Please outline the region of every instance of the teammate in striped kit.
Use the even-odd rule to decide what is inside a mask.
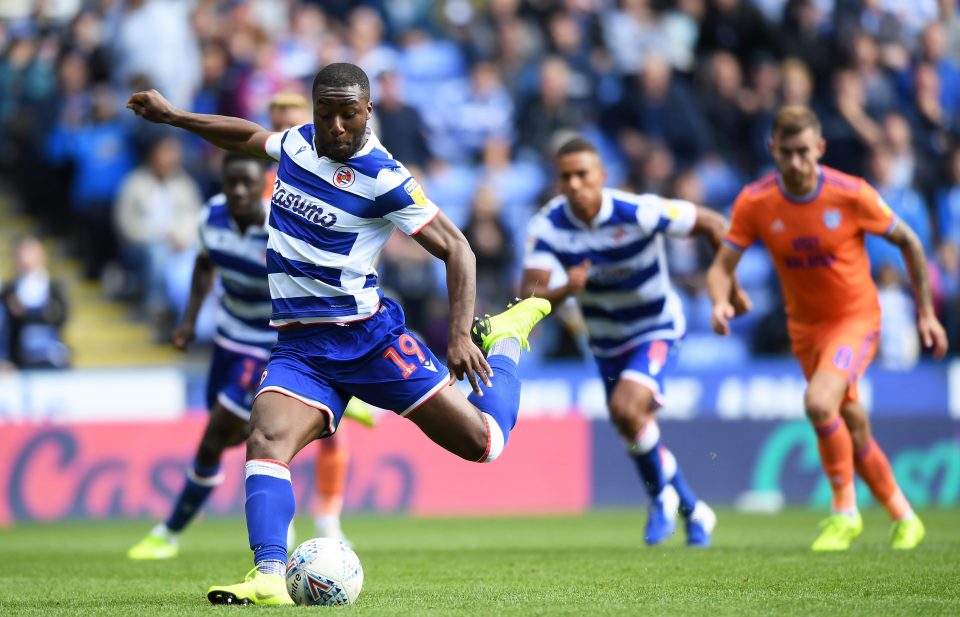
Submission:
[[[254,401],[247,449],[246,518],[255,567],[242,584],[210,587],[208,597],[212,603],[291,604],[283,576],[287,554],[286,529],[296,506],[287,464],[308,442],[336,431],[347,400],[354,394],[379,407],[394,410],[411,420],[435,443],[466,460],[490,462],[501,454],[518,414],[520,389],[517,363],[532,328],[551,310],[549,301],[531,297],[471,328],[476,286],[475,257],[461,232],[440,212],[402,165],[391,157],[367,126],[372,110],[368,77],[354,64],[334,63],[319,71],[312,86],[313,123],[275,134],[242,119],[191,113],[175,108],[156,91],[135,93],[127,106],[144,119],[184,128],[227,150],[280,161],[268,222],[269,240],[267,260],[273,312],[271,323],[281,331]],[[406,329],[402,309],[380,291],[373,263],[389,236],[397,227],[446,264],[451,313],[446,367]],[[452,384],[466,376],[474,390],[467,398]]]
[[[606,175],[595,147],[584,139],[574,138],[561,146],[556,157],[559,184],[562,195],[549,202],[531,222],[523,282],[523,294],[538,293],[555,304],[573,296],[583,312],[590,346],[604,382],[611,419],[626,442],[651,501],[644,541],[654,546],[674,533],[677,508],[685,519],[688,546],[708,546],[716,518],[710,507],[698,499],[686,483],[674,456],[661,442],[655,412],[663,403],[663,378],[675,356],[677,344],[685,333],[685,321],[680,301],[670,284],[661,234],[676,236],[701,235],[716,249],[722,240],[724,220],[719,214],[687,202],[664,199],[654,195],[636,195],[603,187]],[[566,271],[567,283],[549,289],[550,279],[558,271]],[[733,302],[744,310],[750,301],[738,289],[733,292]]]
[[[173,333],[173,343],[183,350],[194,339],[196,320],[203,302],[214,286],[215,276],[219,275],[223,292],[219,299],[213,358],[208,376],[207,403],[210,415],[192,467],[187,474],[187,480],[170,516],[128,551],[128,557],[139,560],[173,558],[179,553],[178,537],[200,509],[213,489],[223,481],[220,464],[223,451],[245,441],[257,381],[265,366],[277,336],[269,324],[272,309],[264,257],[268,236],[265,226],[267,209],[262,199],[265,165],[259,159],[226,155],[222,173],[223,191],[209,200],[201,215],[199,230],[201,251],[195,262],[190,296],[183,320]]]

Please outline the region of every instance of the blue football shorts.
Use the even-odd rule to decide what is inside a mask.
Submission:
[[[291,328],[281,330],[257,392],[275,391],[294,398],[327,414],[329,419],[329,434],[336,430],[347,402],[353,395],[374,406],[390,410],[404,416],[416,409],[447,385],[449,377],[447,369],[425,345],[414,337],[406,328],[402,308],[394,301],[384,296],[379,310],[370,318],[345,324],[323,324]]]
[[[664,376],[674,363],[678,341],[666,339],[659,339],[643,343],[617,356],[601,358],[595,358],[603,381],[608,402],[612,395],[614,388],[621,379],[635,382],[645,386],[653,392],[655,402],[659,407],[664,405]]]
[[[267,363],[268,349],[259,355],[255,355],[225,348],[219,344],[215,344],[212,361],[208,376],[206,395],[208,409],[212,410],[217,402],[228,411],[248,422],[259,379]]]

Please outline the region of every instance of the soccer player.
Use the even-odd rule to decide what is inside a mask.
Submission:
[[[685,520],[688,546],[708,546],[716,520],[713,511],[697,497],[686,482],[672,453],[662,443],[654,412],[663,404],[663,380],[686,328],[679,297],[673,291],[668,274],[662,234],[677,236],[702,235],[716,248],[723,238],[724,220],[719,214],[684,201],[669,200],[653,195],[636,195],[603,187],[607,176],[595,146],[581,138],[573,138],[560,147],[555,157],[561,195],[548,203],[529,224],[529,247],[522,284],[524,294],[536,293],[555,304],[574,296],[585,318],[590,347],[604,382],[611,419],[625,441],[651,501],[644,539],[651,546],[662,542],[675,532],[677,506]],[[549,289],[550,276],[561,269],[566,271],[566,284]],[[750,301],[738,289],[731,291],[738,307]]]
[[[269,325],[272,310],[264,255],[267,247],[266,208],[262,198],[265,167],[263,160],[227,154],[222,167],[222,192],[209,200],[201,214],[200,225],[201,252],[195,262],[189,299],[182,322],[173,332],[173,344],[183,351],[194,338],[196,321],[201,307],[219,274],[223,291],[219,299],[213,358],[208,375],[207,403],[210,414],[192,466],[188,471],[186,482],[168,519],[156,526],[146,537],[129,549],[127,557],[138,560],[175,558],[179,550],[178,536],[197,514],[213,489],[224,480],[219,464],[224,451],[243,442],[247,436],[250,413],[257,382],[265,366],[278,335]]]
[[[845,550],[862,531],[862,519],[856,507],[854,476],[855,468],[893,520],[892,547],[911,550],[924,539],[924,527],[897,485],[886,456],[871,436],[867,415],[859,401],[857,383],[875,354],[881,315],[877,289],[870,275],[870,265],[864,246],[864,233],[878,234],[899,247],[909,268],[918,313],[917,320],[921,340],[940,359],[947,351],[946,334],[934,314],[923,249],[914,232],[889,209],[877,192],[864,181],[818,164],[826,146],[818,117],[805,106],[786,106],[776,114],[769,148],[778,170],[746,187],[734,203],[730,230],[708,273],[708,288],[713,304],[712,327],[719,335],[728,335],[734,311],[728,300],[733,274],[743,251],[756,240],[761,240],[772,256],[784,295],[792,348],[808,382],[803,404],[816,432],[822,464],[832,488],[832,514],[821,524],[822,531],[811,547],[817,551]]]
[[[134,93],[127,106],[144,119],[183,128],[226,150],[280,161],[268,222],[267,259],[273,310],[271,324],[279,329],[278,342],[263,373],[252,410],[246,468],[246,523],[255,566],[243,583],[209,588],[208,599],[214,603],[292,604],[285,586],[286,529],[296,510],[288,463],[307,443],[336,431],[347,400],[354,395],[410,419],[435,443],[465,460],[488,462],[500,456],[518,416],[520,388],[517,363],[531,330],[552,308],[543,298],[528,298],[470,328],[475,298],[475,258],[463,235],[425,194],[414,178],[384,150],[367,124],[372,112],[368,76],[354,64],[334,63],[319,71],[312,86],[313,122],[278,134],[239,118],[190,113],[174,107],[156,91]],[[395,228],[413,237],[446,265],[450,310],[447,368],[406,329],[401,307],[380,292],[372,263]],[[473,391],[467,398],[453,384],[466,376]]]
[[[349,463],[349,444],[344,424],[334,433],[319,441],[315,465],[315,498],[313,512],[317,536],[334,538],[346,541],[340,522]],[[311,103],[303,96],[297,93],[279,93],[271,99],[268,110],[271,131],[282,132],[299,125],[309,124],[311,120]],[[374,420],[369,407],[358,398],[352,398],[345,409],[344,416],[373,427]],[[276,166],[271,166],[267,173],[266,200],[270,200],[277,175]]]

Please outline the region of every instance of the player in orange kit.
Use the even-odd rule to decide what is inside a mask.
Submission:
[[[804,403],[806,412],[816,431],[821,459],[833,492],[832,515],[821,524],[822,532],[813,545],[814,550],[845,550],[861,532],[863,524],[854,499],[854,468],[893,519],[892,547],[911,550],[922,541],[925,529],[898,487],[885,454],[871,437],[869,422],[858,397],[857,382],[875,354],[881,316],[877,289],[871,277],[869,260],[864,247],[864,232],[879,235],[899,247],[909,268],[917,309],[918,329],[923,342],[939,360],[947,351],[946,333],[934,314],[923,248],[910,226],[897,218],[867,181],[821,166],[818,162],[825,150],[819,119],[805,106],[787,106],[777,113],[769,146],[778,171],[744,188],[734,204],[729,232],[707,275],[708,290],[713,303],[712,326],[717,334],[728,335],[734,310],[729,301],[733,273],[743,251],[756,240],[761,240],[773,259],[783,292],[792,347],[808,382]]]
[[[345,487],[349,461],[349,446],[344,424],[338,431],[318,442],[318,450],[315,465],[315,482],[316,494],[313,509],[315,528],[319,536],[345,540],[339,518],[343,508]],[[310,101],[299,93],[286,92],[275,95],[269,103],[269,118],[272,132],[282,132],[294,126],[313,123]],[[373,427],[374,420],[368,406],[356,397],[349,401],[344,416]],[[276,175],[276,165],[267,170],[265,199],[270,200]]]

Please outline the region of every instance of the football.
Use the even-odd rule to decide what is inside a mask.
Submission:
[[[359,558],[349,546],[340,540],[328,538],[314,538],[301,543],[290,557],[287,568],[286,579],[287,588],[290,596],[296,604],[330,606],[349,605],[355,602],[360,593],[363,582],[363,571]]]

